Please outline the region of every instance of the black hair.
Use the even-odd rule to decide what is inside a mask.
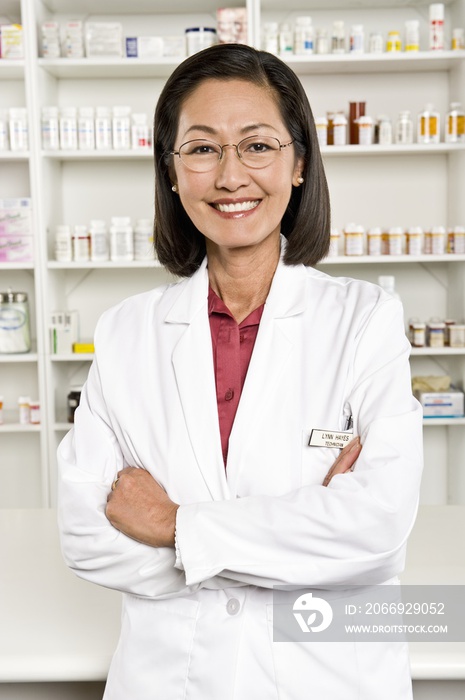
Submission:
[[[271,90],[276,100],[283,120],[294,142],[296,157],[303,158],[302,176],[305,182],[299,187],[293,187],[289,202],[281,223],[281,231],[288,241],[284,258],[286,264],[314,265],[327,255],[330,239],[330,209],[329,194],[312,111],[303,86],[291,68],[275,55],[240,44],[223,44],[208,48],[189,57],[178,66],[168,79],[158,100],[154,120],[155,196],[154,246],[159,261],[174,274],[185,277],[193,274],[199,267],[206,253],[204,236],[194,225],[186,213],[177,194],[172,191],[172,157],[170,153],[174,148],[182,104],[203,81],[210,79],[222,80],[241,79]]]

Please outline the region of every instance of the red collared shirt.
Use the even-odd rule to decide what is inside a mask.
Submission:
[[[229,438],[238,406],[242,390],[244,384],[264,307],[264,303],[253,311],[239,324],[238,324],[225,304],[210,286],[208,298],[208,309],[212,341],[219,423],[223,456],[225,465],[227,460]]]

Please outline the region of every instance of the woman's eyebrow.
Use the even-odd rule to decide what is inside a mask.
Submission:
[[[243,134],[250,132],[254,132],[263,128],[268,128],[277,131],[277,130],[273,125],[266,123],[254,123],[243,127],[240,129],[240,133]],[[216,137],[217,133],[218,133],[216,129],[210,126],[199,124],[195,124],[186,129],[185,136],[192,131],[202,131]]]

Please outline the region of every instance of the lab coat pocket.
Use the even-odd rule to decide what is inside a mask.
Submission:
[[[159,697],[165,700],[183,700],[185,696],[186,681],[189,670],[192,644],[196,626],[199,602],[185,598],[177,598],[166,600],[156,600],[127,595],[124,598],[120,640],[111,665],[104,700],[127,700],[133,698],[139,700],[152,700]]]
[[[309,446],[310,430],[302,430],[301,461],[301,486],[312,485],[321,485],[326,475],[340,452],[338,449],[314,446]]]
[[[273,605],[267,605],[268,626],[271,643],[276,684],[279,689],[279,700],[306,700],[310,698],[340,698],[346,700],[359,700],[359,677],[355,644],[351,642],[303,642],[291,641],[279,642],[273,641]]]

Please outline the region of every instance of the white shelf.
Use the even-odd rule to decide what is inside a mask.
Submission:
[[[430,51],[372,54],[312,55],[307,57],[297,56],[290,56],[285,59],[287,64],[300,74],[326,74],[335,73],[339,74],[360,73],[415,72],[448,71],[465,59],[465,51],[442,51],[434,52]]]
[[[435,418],[423,418],[423,425],[431,427],[446,426],[465,426],[465,417],[457,418],[442,418],[439,417]]]
[[[73,423],[69,423],[64,421],[59,421],[61,422],[56,422],[54,425],[54,430],[57,432],[67,432],[73,427]]]
[[[410,155],[433,155],[450,154],[456,152],[465,150],[465,144],[451,144],[447,143],[431,144],[419,144],[415,143],[410,145],[404,145],[394,144],[386,146],[376,144],[365,146],[356,145],[334,146],[325,146],[321,148],[322,157],[341,156],[347,157],[364,156],[373,156],[377,157],[381,155],[391,156]]]
[[[30,424],[8,423],[0,424],[0,433],[35,433],[40,432],[41,428],[41,424]]]
[[[34,263],[16,263],[0,262],[0,271],[17,270],[34,270]]]
[[[79,15],[83,17],[87,15],[111,15],[166,14],[192,14],[193,9],[192,0],[173,0],[168,4],[159,4],[150,0],[132,0],[128,2],[124,0],[114,0],[110,3],[106,0],[43,0],[43,4],[50,12],[54,13]],[[197,10],[206,13],[215,13],[218,6],[217,0],[202,0],[199,4],[194,6]]]
[[[112,150],[70,151],[63,150],[51,151],[45,151],[41,153],[43,157],[54,160],[67,161],[107,160],[153,160],[153,151],[148,147],[146,150]]]
[[[66,354],[54,354],[50,355],[51,362],[83,362],[92,361],[94,357],[93,353],[70,353]]]
[[[49,261],[47,265],[49,269],[54,270],[103,269],[101,270],[122,269],[140,269],[146,268],[150,269],[156,267],[162,267],[158,261],[133,261],[83,262],[73,262],[65,263],[54,261]]]
[[[29,151],[14,151],[9,150],[5,151],[0,151],[0,161],[9,161],[13,162],[18,161],[28,161],[30,156]],[[0,72],[0,81],[2,76]]]
[[[24,60],[15,60],[1,59],[0,57],[0,80],[14,80],[23,79],[25,70],[25,64]]]
[[[456,356],[465,355],[465,347],[455,348],[446,347],[442,348],[419,347],[412,347],[411,352],[411,356]]]
[[[461,263],[465,262],[465,254],[446,254],[442,255],[422,255],[418,256],[410,255],[393,255],[371,256],[366,255],[356,256],[346,256],[328,257],[321,261],[318,265],[342,265],[371,264],[393,264],[442,262],[451,263]]]
[[[31,352],[29,353],[24,353],[0,354],[0,363],[11,363],[34,363],[38,361],[38,354],[35,352]]]

